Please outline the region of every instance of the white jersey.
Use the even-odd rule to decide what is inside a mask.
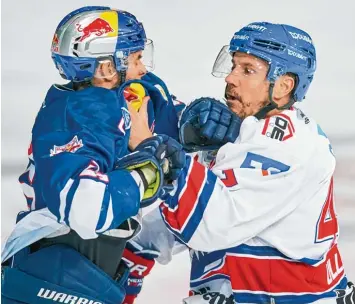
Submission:
[[[210,170],[189,156],[188,163],[176,184],[176,191],[161,206],[162,216],[171,232],[192,249],[191,296],[213,300],[213,295],[223,303],[281,303],[310,303],[324,298],[335,297],[335,290],[345,289],[347,281],[337,246],[338,227],[333,198],[333,175],[335,167],[335,159],[328,139],[319,126],[297,109],[293,108],[272,117],[262,120],[251,117],[246,118],[242,124],[239,137],[236,142],[227,144],[219,150],[214,164]],[[202,303],[216,303],[207,301]]]

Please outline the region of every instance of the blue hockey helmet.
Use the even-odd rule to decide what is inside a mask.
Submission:
[[[62,77],[69,80],[76,82],[86,81],[91,79],[95,73],[99,61],[110,58],[114,61],[117,71],[124,72],[127,68],[128,64],[127,59],[130,54],[144,49],[143,63],[149,71],[154,68],[153,57],[154,48],[152,40],[147,39],[142,23],[138,22],[135,16],[127,12],[103,6],[88,6],[76,10],[65,16],[56,29],[52,42],[51,50],[53,60]]]
[[[230,73],[232,69],[232,59],[234,52],[241,52],[253,55],[266,61],[269,65],[269,70],[266,78],[273,84],[280,76],[290,72],[296,76],[296,82],[292,97],[293,101],[302,101],[313,79],[314,74],[316,70],[316,52],[310,35],[303,31],[293,26],[282,24],[274,24],[266,22],[256,22],[248,25],[236,32],[231,40],[229,45],[224,46],[220,52],[214,64],[212,74],[217,77],[224,77]]]

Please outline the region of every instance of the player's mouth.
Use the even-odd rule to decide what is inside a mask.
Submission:
[[[242,107],[243,103],[241,96],[237,94],[230,94],[232,93],[228,92],[229,91],[225,92],[225,97],[227,106],[231,109],[238,105],[238,103],[240,107],[241,105]]]
[[[235,101],[236,100],[241,102],[241,100],[240,96],[236,95],[232,95],[228,93],[226,93],[225,96],[226,99],[231,101]]]

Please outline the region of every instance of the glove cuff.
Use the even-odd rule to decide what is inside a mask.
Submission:
[[[122,258],[130,269],[130,273],[125,285],[126,294],[125,303],[129,304],[134,302],[134,300],[141,290],[143,283],[144,277],[148,275],[155,263],[155,259],[148,259],[138,255],[138,254],[134,253],[126,248],[124,251]]]
[[[133,304],[135,300],[137,297],[137,295],[126,295],[124,300],[122,304]]]
[[[149,185],[148,186],[148,182],[147,179],[146,179],[144,174],[141,169],[138,168],[134,170],[134,172],[135,170],[141,179],[143,184],[144,190],[145,193],[146,191],[147,190]]]

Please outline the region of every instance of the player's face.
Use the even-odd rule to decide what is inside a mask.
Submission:
[[[239,116],[243,118],[256,114],[260,109],[268,103],[268,91],[270,83],[267,81],[268,63],[254,56],[245,53],[235,52],[232,61],[233,65],[232,70],[229,75],[225,79],[226,83],[225,96],[228,107]]]
[[[141,79],[147,72],[146,68],[142,61],[142,51],[138,51],[138,52],[133,53],[128,56],[128,67],[126,73],[126,80]]]

